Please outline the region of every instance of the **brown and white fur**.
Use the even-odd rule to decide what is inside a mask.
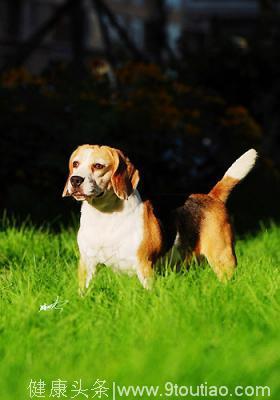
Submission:
[[[79,286],[81,291],[88,287],[99,263],[106,264],[117,270],[136,274],[144,287],[150,287],[155,261],[175,244],[187,260],[193,255],[206,257],[210,265],[220,280],[227,280],[232,277],[236,264],[236,257],[234,251],[232,230],[225,205],[226,200],[234,186],[242,180],[254,166],[257,154],[252,148],[234,162],[223,177],[208,194],[192,194],[186,201],[184,205],[174,211],[167,225],[157,218],[149,201],[143,202],[137,190],[139,179],[138,171],[121,151],[107,146],[85,145],[76,148],[69,161],[69,175],[62,196],[73,196],[77,201],[82,201],[80,227],[78,234],[78,244],[80,252],[79,273]]]

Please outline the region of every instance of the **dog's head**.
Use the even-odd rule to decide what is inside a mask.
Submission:
[[[69,175],[63,192],[63,196],[72,196],[77,200],[92,200],[104,197],[109,193],[114,193],[120,199],[124,200],[128,198],[131,193],[135,190],[139,181],[139,175],[138,171],[124,154],[119,150],[107,146],[91,145],[81,145],[71,155],[69,163]]]

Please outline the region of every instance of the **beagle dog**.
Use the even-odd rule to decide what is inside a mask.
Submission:
[[[71,196],[82,203],[80,225],[78,233],[78,242],[80,257],[78,270],[79,286],[81,292],[88,287],[98,264],[106,264],[117,270],[136,274],[144,287],[149,289],[153,275],[153,268],[157,259],[166,253],[173,245],[177,246],[180,252],[187,261],[194,255],[205,256],[220,281],[225,281],[232,278],[236,265],[232,230],[225,204],[231,191],[249,172],[255,164],[257,154],[254,149],[249,150],[233,163],[222,178],[211,190],[208,194],[191,194],[183,206],[175,210],[167,222],[160,221],[156,216],[150,201],[143,201],[137,190],[139,179],[139,172],[120,150],[106,146],[92,145],[79,146],[72,154],[69,163],[69,175],[62,196]]]

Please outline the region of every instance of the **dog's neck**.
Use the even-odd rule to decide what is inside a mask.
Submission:
[[[124,210],[124,208],[129,208],[133,209],[142,202],[141,198],[137,190],[131,194],[127,200],[123,200],[118,197],[113,191],[109,191],[104,195],[102,197],[88,200],[84,200],[85,206],[89,206],[93,208],[102,213],[107,213],[107,214],[111,213],[120,212]]]

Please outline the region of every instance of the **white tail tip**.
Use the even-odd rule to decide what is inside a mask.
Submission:
[[[226,171],[225,176],[229,176],[235,179],[241,180],[248,174],[255,164],[257,156],[257,153],[255,149],[250,149],[234,162],[228,170]]]

